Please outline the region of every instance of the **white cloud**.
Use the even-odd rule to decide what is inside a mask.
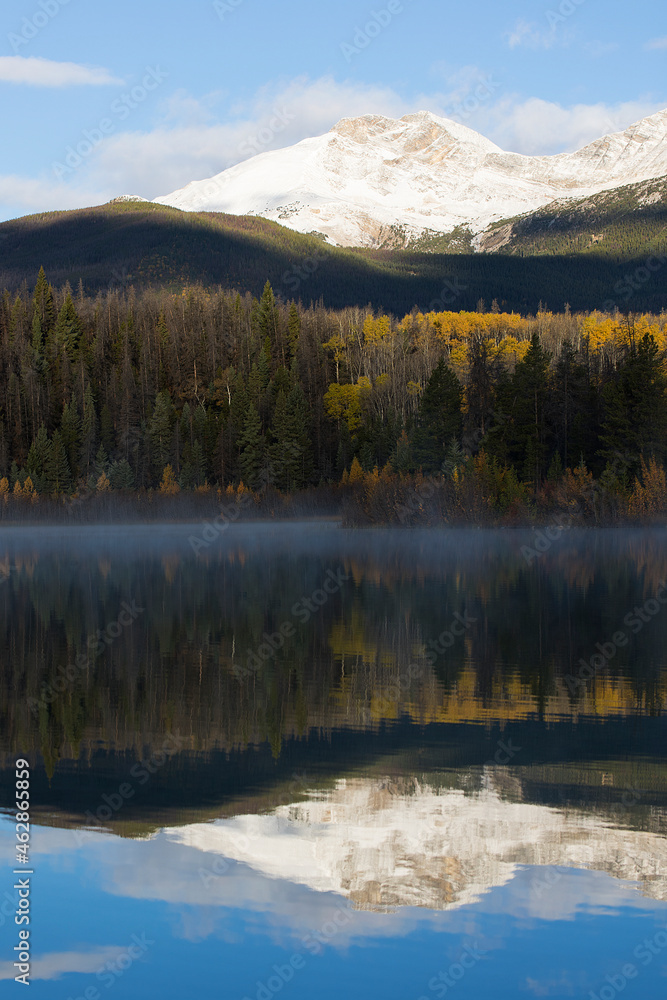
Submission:
[[[74,209],[98,205],[113,196],[102,188],[94,190],[86,186],[58,183],[48,178],[31,178],[14,175],[0,175],[0,206],[5,206],[8,210],[17,205],[18,211],[7,211],[3,213],[6,218],[46,211]]]
[[[162,108],[163,118],[151,132],[125,132],[111,135],[90,158],[91,186],[98,187],[101,178],[111,194],[130,192],[150,197],[168,193],[193,180],[207,178],[257,153],[287,146],[328,131],[340,118],[372,113],[400,116],[423,107],[423,102],[407,102],[389,88],[339,83],[330,78],[316,80],[298,79],[263,88],[248,101],[232,106],[227,122],[211,121],[211,104],[206,99],[199,102],[183,94],[171,98]]]
[[[97,86],[123,83],[103,68],[90,67],[68,62],[58,62],[40,58],[29,58],[17,56],[0,56],[0,81],[18,84],[47,87],[63,87],[77,85],[88,85]]]
[[[503,149],[530,155],[542,155],[577,149],[608,132],[619,131],[663,106],[644,98],[619,104],[576,105],[569,107],[536,98],[526,98],[503,91],[502,84],[473,66],[450,73],[439,65],[436,72],[445,86],[407,100],[389,87],[339,82],[328,76],[314,80],[302,77],[265,87],[245,102],[225,107],[226,95],[218,93],[199,99],[179,90],[159,105],[155,128],[146,132],[117,130],[103,140],[77,168],[58,182],[47,164],[43,174],[29,178],[13,176],[0,177],[0,217],[9,218],[28,213],[101,204],[120,194],[135,194],[150,198],[166,195],[192,181],[210,177],[258,152],[284,147],[327,131],[341,118],[373,113],[396,117],[424,109],[445,117],[455,118],[493,140]]]
[[[108,962],[116,959],[127,950],[127,945],[125,948],[109,946],[89,952],[74,952],[52,953],[32,958],[30,975],[33,980],[57,980],[63,975],[75,973],[95,973],[99,970]],[[12,962],[0,962],[0,981],[12,979],[16,976],[16,970]]]
[[[528,22],[520,18],[512,30],[506,33],[508,44],[511,50],[520,47],[527,47],[533,49],[548,49],[554,46],[559,39],[554,29],[548,30],[542,29],[534,22]]]
[[[569,107],[536,98],[521,101],[512,95],[506,95],[490,107],[482,107],[471,124],[505,150],[531,155],[548,155],[563,151],[573,151],[582,147],[606,134],[621,131],[642,118],[661,110],[663,105],[648,100],[638,100],[612,105],[601,103],[593,105],[580,104]]]
[[[650,40],[646,45],[645,48],[649,50],[667,50],[667,36],[663,37]]]

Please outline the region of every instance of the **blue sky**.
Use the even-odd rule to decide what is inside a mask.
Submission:
[[[660,0],[607,3],[596,0],[517,0],[500,4],[489,0],[449,3],[438,0],[323,0],[307,3],[300,0],[38,0],[4,0],[0,30],[0,93],[4,122],[0,162],[0,220],[40,211],[99,204],[123,192],[152,198],[214,174],[251,155],[323,133],[343,117],[375,112],[396,117],[422,108],[455,119],[488,136],[503,148],[529,154],[548,154],[579,147],[605,133],[618,130],[667,105],[667,20]]]

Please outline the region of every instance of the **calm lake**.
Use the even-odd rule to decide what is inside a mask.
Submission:
[[[16,923],[15,761],[30,763],[30,937],[32,998],[143,1000],[301,1000],[350,998],[496,1000],[534,997],[665,1000],[667,982],[667,531],[550,531],[551,537],[516,531],[346,531],[333,523],[238,524],[221,533],[202,525],[0,530],[0,774],[0,992],[16,996]]]

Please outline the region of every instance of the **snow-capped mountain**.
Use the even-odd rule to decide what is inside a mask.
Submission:
[[[292,147],[260,154],[207,180],[197,181],[154,201],[188,211],[216,211],[239,215],[254,214],[270,219],[303,233],[322,232],[330,242],[344,246],[378,246],[397,233],[408,241],[426,233],[450,233],[461,225],[475,235],[483,232],[491,223],[531,212],[557,199],[575,199],[667,174],[667,109],[639,121],[622,132],[605,136],[573,153],[534,157],[506,152],[466,126],[423,111],[395,120],[376,115],[341,120],[325,135],[301,141]]]
[[[407,783],[391,779],[366,778],[340,779],[332,792],[311,792],[304,801],[278,807],[273,813],[244,815],[208,823],[166,829],[167,838],[201,851],[241,862],[263,875],[346,897],[358,909],[377,909],[405,906],[450,909],[476,902],[494,887],[508,883],[522,866],[555,866],[592,869],[638,884],[646,897],[667,899],[667,841],[660,834],[635,830],[610,822],[608,816],[508,799],[496,788],[493,769],[488,770],[482,790],[469,795],[458,789],[439,790],[415,779]]]

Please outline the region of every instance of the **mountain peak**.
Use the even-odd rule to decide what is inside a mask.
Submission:
[[[579,199],[613,188],[667,175],[667,110],[653,114],[620,133],[604,136],[574,153],[534,157],[506,152],[467,126],[423,110],[395,119],[377,113],[341,119],[328,133],[279,150],[265,152],[218,175],[214,183],[199,181],[156,201],[182,209],[259,215],[304,233],[319,232],[332,242],[344,246],[379,246],[457,232],[475,236],[497,221],[527,214],[560,199]]]
[[[370,114],[352,118],[343,118],[332,127],[329,134],[336,134],[361,144],[385,140],[406,151],[415,153],[427,148],[439,140],[448,140],[452,142],[465,142],[490,152],[502,152],[493,143],[468,127],[450,119],[441,118],[426,109],[394,119],[381,115]]]

